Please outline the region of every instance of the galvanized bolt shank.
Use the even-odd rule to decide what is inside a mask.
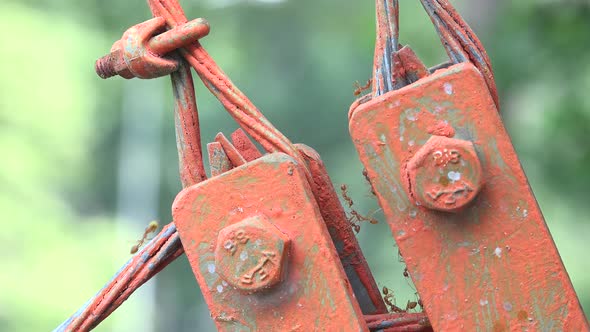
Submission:
[[[95,68],[98,75],[104,79],[117,75],[128,79],[133,77],[144,78],[153,78],[168,75],[179,67],[176,61],[162,57],[166,54],[195,42],[209,33],[210,29],[209,23],[203,18],[196,19],[157,35],[157,33],[165,28],[166,21],[162,17],[157,17],[132,27],[125,32],[120,40],[114,43],[110,53],[96,61]]]
[[[483,185],[482,167],[472,142],[440,136],[433,136],[426,143],[408,162],[407,173],[409,180],[410,194],[418,204],[433,210],[448,212],[458,212],[470,203],[476,197]]]
[[[288,255],[290,246],[290,239],[278,229],[264,216],[255,216],[222,229],[218,235],[215,252],[215,259],[216,269],[223,280],[235,288],[247,293],[251,293],[270,288],[281,282],[286,272]]]

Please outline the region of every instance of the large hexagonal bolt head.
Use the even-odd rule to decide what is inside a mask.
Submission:
[[[224,228],[218,235],[215,253],[215,260],[218,273],[227,283],[238,289],[247,293],[251,293],[272,287],[281,282],[286,273],[290,244],[290,239],[278,229],[264,216],[255,216]]]
[[[482,167],[472,142],[440,136],[433,136],[426,143],[409,161],[407,167],[407,174],[410,184],[410,194],[418,204],[430,209],[447,212],[458,212],[475,198],[483,185]]]

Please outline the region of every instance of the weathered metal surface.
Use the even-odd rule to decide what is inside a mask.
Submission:
[[[170,223],[142,249],[130,259],[124,267],[84,306],[56,329],[54,331],[88,331],[92,329],[105,319],[125,301],[129,298],[133,292],[173,261],[184,253],[175,225]],[[171,78],[175,101],[175,114],[177,141],[179,156],[180,178],[184,187],[200,182],[206,178],[202,157],[198,114],[194,89],[190,68],[182,61],[178,61],[178,70],[172,73]]]
[[[428,332],[433,330],[425,313],[386,313],[388,314],[372,315],[365,315],[365,319],[370,330],[373,331],[399,332],[403,331],[410,332]]]
[[[471,62],[482,74],[497,109],[499,109],[499,98],[490,59],[485,49],[477,36],[448,0],[420,0],[422,4],[432,21],[443,45],[449,57],[453,63]]]
[[[183,253],[181,243],[175,225],[171,223],[164,227],[162,231],[126,263],[110,282],[102,289],[79,310],[54,330],[54,332],[71,332],[90,331],[105,319],[125,301],[137,289]]]
[[[215,140],[216,142],[220,143],[229,159],[234,167],[240,166],[246,163],[247,161],[230,141],[226,138],[224,134],[220,132],[216,135]]]
[[[210,168],[211,178],[229,171],[232,167],[231,161],[229,159],[222,146],[219,142],[212,142],[207,144],[208,153]]]
[[[332,184],[331,180],[319,155],[314,149],[302,144],[295,144],[297,149],[305,161],[308,168],[311,173],[313,181],[310,185],[319,208],[339,255],[342,264],[355,295],[364,314],[375,314],[388,312],[376,283],[355,236],[347,220],[346,215]],[[242,129],[238,129],[231,135],[233,144],[228,141],[223,134],[218,134],[216,138],[217,142],[208,144],[212,176],[222,174],[218,171],[221,167],[228,171],[233,167],[228,154],[233,155],[233,160],[237,160],[241,165],[246,160],[250,161],[258,159],[261,154]]]
[[[190,44],[208,35],[210,31],[210,26],[207,20],[201,18],[197,18],[160,34],[156,35],[148,41],[147,48],[154,54],[161,56]]]
[[[310,185],[319,208],[339,255],[342,264],[360,307],[365,314],[374,314],[388,312],[376,283],[355,236],[347,220],[346,215],[319,154],[311,148],[302,144],[295,144],[297,149],[305,161],[314,181]],[[220,163],[229,163],[226,167],[233,168],[228,155],[232,155],[234,160],[241,164],[245,163],[245,160],[255,160],[262,155],[242,130],[237,130],[232,135],[233,144],[228,141],[223,134],[217,134],[215,146],[209,145],[212,174],[219,175],[218,170]]]
[[[399,42],[399,0],[375,0],[376,14],[376,20],[377,26],[374,59],[374,65],[372,87],[372,96],[378,96],[384,94],[390,91],[404,86],[406,83],[398,70],[395,69],[399,67],[399,58],[394,57],[400,47]]]
[[[426,67],[409,46],[404,46],[395,54],[399,59],[401,66],[397,69],[401,72],[400,75],[405,78],[406,82],[409,84],[413,83],[429,75],[429,71]]]
[[[290,157],[276,152],[202,183],[183,190],[177,197],[173,206],[173,215],[186,253],[218,329],[222,331],[310,331],[315,330],[338,331],[367,331],[364,318],[341,266],[336,252],[302,168]],[[269,289],[251,294],[247,294],[233,287],[220,277],[215,258],[218,235],[221,230],[249,218],[263,216],[279,231],[291,240],[291,247],[285,263],[289,265],[282,282]],[[256,232],[243,234],[251,244],[257,245]],[[248,259],[264,261],[264,255],[256,257],[255,252],[248,251]],[[251,278],[252,283],[257,283],[260,279]]]
[[[233,287],[247,293],[252,293],[270,288],[281,282],[287,269],[287,265],[291,241],[289,237],[276,228],[268,218],[263,215],[257,215],[223,228],[218,235],[215,251],[215,262],[216,270],[220,277]]]
[[[305,165],[291,141],[276,128],[266,118],[253,104],[233,83],[219,67],[198,41],[181,49],[181,53],[188,63],[193,67],[212,94],[216,96],[228,112],[244,130],[268,152],[282,152],[294,158],[301,165]],[[171,28],[184,24],[187,20],[183,10],[177,0],[147,0],[151,11],[154,16],[163,17]],[[306,176],[310,182],[312,177],[306,169]]]
[[[443,136],[433,135],[415,154],[407,163],[406,176],[409,180],[408,193],[417,204],[430,209],[447,212],[458,212],[470,203],[478,194],[483,184],[482,173],[482,167],[472,142]]]
[[[249,162],[261,157],[262,153],[258,149],[255,144],[251,141],[245,132],[241,128],[234,131],[231,135],[231,139],[234,147],[238,150],[245,160]]]
[[[301,144],[296,144],[297,149],[307,163],[313,179],[311,187],[323,218],[339,256],[340,260],[362,310],[366,314],[373,314],[386,313],[387,309],[375,280],[372,274],[355,235],[349,223],[345,212],[334,188],[326,168],[318,153],[308,146]]]
[[[191,70],[187,63],[182,58],[178,62],[178,70],[170,74],[175,105],[175,129],[178,155],[179,159],[179,172],[181,183],[185,187],[201,182],[207,178],[204,168],[202,148],[201,145],[200,124]]]
[[[434,330],[453,331],[559,330],[568,331],[588,331],[588,324],[529,185],[482,76],[473,65],[465,63],[441,70],[411,85],[366,102],[351,112],[350,131],[361,159],[367,170],[373,186]],[[472,142],[482,165],[484,186],[472,204],[459,213],[445,213],[431,210],[419,205],[412,195],[407,170],[409,160],[434,135],[445,136]],[[447,176],[450,186],[457,175]],[[431,153],[431,158],[438,156],[438,150]]]
[[[120,40],[114,43],[110,53],[96,61],[95,70],[100,77],[105,79],[117,75],[127,79],[136,77],[144,79],[155,78],[168,75],[178,69],[178,64],[175,60],[161,57],[172,51],[188,45],[207,35],[210,29],[207,21],[203,19],[197,19],[174,28],[159,35],[156,34],[166,27],[166,21],[159,16],[152,19],[129,28]]]

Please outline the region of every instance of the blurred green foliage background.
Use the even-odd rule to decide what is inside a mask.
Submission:
[[[100,80],[94,73],[93,64],[128,27],[151,17],[144,1],[88,0],[5,0],[0,3],[0,145],[2,160],[0,175],[0,331],[40,331],[54,329],[105,284],[129,257],[129,249],[151,219],[169,222],[171,203],[181,188],[178,177],[171,91],[168,78],[150,81]],[[479,0],[454,2],[487,47],[493,63],[500,92],[503,117],[584,308],[590,313],[590,240],[590,146],[586,135],[590,132],[590,5],[588,1]],[[189,17],[205,17],[211,22],[212,32],[202,43],[230,77],[292,141],[308,144],[320,152],[336,185],[346,183],[361,213],[378,209],[361,174],[362,169],[348,135],[347,113],[355,80],[364,83],[370,76],[374,42],[374,8],[372,2],[345,0],[197,0],[181,2]],[[149,283],[99,327],[97,331],[208,331],[214,329],[187,261],[182,257]],[[359,238],[380,285],[394,290],[399,305],[416,296],[402,274],[403,269],[386,224],[363,225]],[[417,1],[402,1],[401,42],[412,46],[429,66],[446,59],[432,26]],[[203,141],[210,141],[219,130],[229,135],[236,127],[219,103],[197,82]]]

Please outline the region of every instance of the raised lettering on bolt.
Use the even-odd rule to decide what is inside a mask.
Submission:
[[[229,284],[238,289],[247,293],[251,293],[270,288],[281,282],[286,272],[290,240],[286,235],[279,230],[264,216],[255,216],[222,229],[218,235],[215,256],[216,269],[221,277]]]
[[[426,143],[410,160],[407,165],[407,175],[409,183],[409,194],[417,204],[433,210],[448,212],[458,212],[470,203],[477,195],[483,185],[482,167],[472,142],[463,140],[439,136],[433,136]]]

